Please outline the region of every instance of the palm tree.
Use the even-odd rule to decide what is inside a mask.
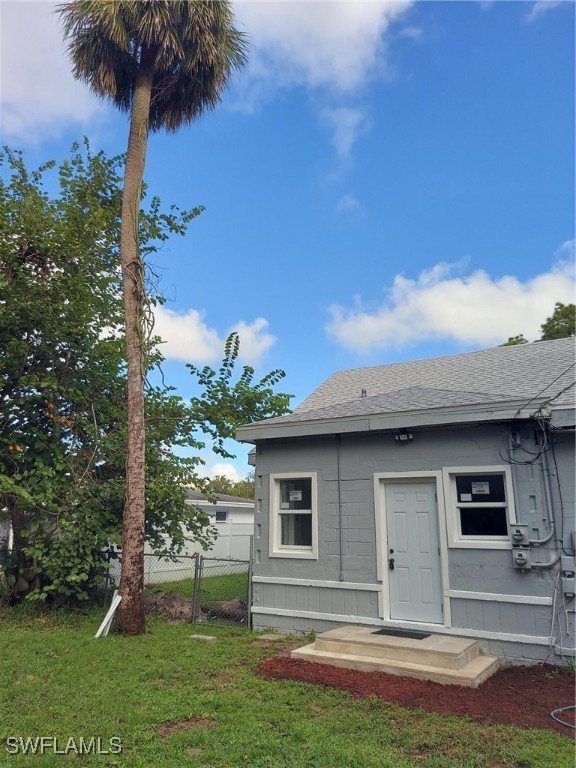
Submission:
[[[145,431],[144,382],[146,337],[144,272],[138,244],[138,219],[148,134],[163,129],[175,131],[217,105],[233,71],[244,64],[247,47],[245,37],[235,29],[231,6],[228,0],[72,0],[57,6],[73,64],[74,76],[83,81],[98,95],[111,100],[119,109],[130,113],[130,126],[126,158],[121,216],[120,257],[122,275],[125,321],[128,398],[128,429],[125,502],[123,519],[122,564],[118,626],[126,634],[141,634],[145,629],[143,596],[145,508]]]

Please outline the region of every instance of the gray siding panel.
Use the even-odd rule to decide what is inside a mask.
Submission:
[[[547,606],[507,603],[491,603],[486,601],[459,599],[451,600],[452,612],[452,624],[454,628],[464,628],[497,633],[540,636],[548,636],[551,624],[551,606]]]
[[[288,610],[296,612],[303,612],[352,616],[358,616],[368,618],[378,618],[377,593],[360,590],[325,587],[286,585],[279,585],[263,583],[255,583],[254,594],[254,607]]]
[[[309,588],[307,596],[307,610],[314,612],[320,612],[320,590],[317,588]]]
[[[328,589],[321,589],[319,597],[320,613],[326,614],[330,614],[332,611],[331,594]]]

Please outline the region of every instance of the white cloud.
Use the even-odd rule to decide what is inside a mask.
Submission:
[[[557,261],[569,261],[574,262],[576,255],[576,240],[567,240],[559,246],[554,255],[555,255]]]
[[[417,27],[412,26],[408,26],[400,29],[399,33],[400,37],[402,37],[414,40],[419,40],[422,36],[422,29]]]
[[[382,0],[378,2],[359,2],[336,0],[329,2],[294,1],[280,2],[266,0],[262,2],[235,2],[236,19],[249,36],[252,47],[246,72],[237,82],[240,100],[236,107],[250,112],[282,88],[302,87],[311,91],[314,105],[320,101],[325,105],[337,99],[341,106],[318,109],[320,120],[329,123],[332,130],[332,140],[340,159],[347,159],[355,141],[366,124],[364,113],[356,106],[363,89],[374,77],[386,75],[387,51],[391,23],[397,20],[414,4],[414,0]],[[343,99],[350,100],[354,104],[343,106]]]
[[[345,160],[349,158],[352,148],[359,135],[366,127],[366,119],[363,111],[357,108],[343,107],[329,109],[325,109],[320,113],[322,118],[331,126],[333,134],[332,142],[336,150],[337,155],[340,159]]]
[[[154,333],[162,338],[163,342],[160,347],[162,353],[166,359],[176,359],[198,364],[205,364],[216,361],[222,353],[223,347],[222,342],[216,330],[207,326],[203,319],[203,315],[193,308],[183,313],[179,313],[162,306],[157,306],[154,311]]]
[[[196,364],[207,364],[219,361],[222,357],[226,337],[233,331],[237,331],[240,338],[240,347],[239,360],[245,364],[257,365],[276,340],[274,336],[267,332],[268,322],[263,318],[257,318],[250,323],[239,321],[222,337],[216,329],[207,326],[202,313],[194,309],[190,309],[185,312],[178,312],[168,309],[164,306],[157,306],[154,311],[155,322],[154,333],[162,338],[164,342],[160,348],[166,359],[180,360]]]
[[[362,209],[360,202],[352,195],[348,194],[344,194],[338,201],[336,205],[336,212],[339,213],[351,214],[360,212]]]
[[[42,139],[56,137],[71,124],[86,126],[104,113],[105,105],[89,92],[86,86],[75,80],[71,73],[71,65],[66,54],[58,18],[54,12],[54,4],[46,2],[17,2],[13,0],[4,0],[0,5],[1,38],[0,53],[0,65],[2,73],[2,86],[0,94],[1,117],[0,124],[3,140],[15,140],[31,145]]]
[[[255,365],[259,362],[276,341],[275,337],[266,331],[269,322],[263,318],[256,318],[251,324],[244,321],[240,321],[233,326],[229,332],[235,331],[239,334],[240,342],[240,359],[246,363]]]
[[[304,85],[310,87],[326,86],[341,91],[357,90],[382,66],[385,59],[385,34],[391,22],[398,18],[413,4],[413,0],[369,2],[235,2],[236,19],[245,26],[253,47],[248,75],[256,80],[265,79],[276,85]]]
[[[208,468],[208,477],[212,479],[216,477],[224,476],[233,482],[238,482],[244,479],[244,478],[238,471],[234,465],[226,463],[216,463]]]
[[[384,302],[373,310],[366,309],[358,299],[354,308],[330,307],[331,319],[326,328],[327,333],[341,345],[359,353],[420,343],[429,340],[451,340],[466,346],[501,344],[509,337],[522,333],[528,339],[538,338],[541,324],[552,314],[555,302],[573,303],[575,287],[573,259],[566,258],[574,246],[573,242],[563,244],[558,253],[562,258],[551,270],[524,281],[514,276],[492,277],[484,271],[478,270],[467,275],[462,273],[467,264],[438,264],[413,279],[400,275],[395,277]]]
[[[534,2],[530,11],[526,17],[526,21],[531,22],[535,21],[545,13],[566,4],[566,0],[538,0]]]
[[[385,74],[390,23],[400,18],[415,0],[382,0],[378,2],[359,2],[336,0],[329,2],[277,2],[273,0],[246,2],[241,0],[235,3],[236,23],[248,33],[251,44],[248,67],[236,80],[242,108],[249,111],[283,87],[302,87],[314,90],[317,104],[319,89],[323,92],[322,101],[325,106],[337,94],[341,105],[344,97],[356,100],[363,86],[375,76]],[[105,103],[93,96],[85,85],[73,79],[54,2],[0,0],[2,90],[0,96],[2,134],[4,138],[31,144],[46,138],[56,137],[70,125],[85,127],[107,114]],[[363,122],[353,106],[334,109],[334,142],[341,157],[348,155]]]

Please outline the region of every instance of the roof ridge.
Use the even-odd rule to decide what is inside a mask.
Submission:
[[[439,362],[477,355],[500,351],[504,354],[514,350],[515,354],[521,350],[523,354],[529,349],[533,349],[533,345],[545,345],[563,343],[570,341],[576,345],[576,337],[571,336],[559,339],[545,340],[536,340],[522,344],[516,344],[510,345],[504,344],[480,349],[470,350],[463,352],[447,354],[438,356],[422,357],[385,363],[379,363],[374,365],[340,369],[331,374],[330,378],[343,373],[350,373],[360,371],[369,371],[384,367],[386,368],[405,365],[413,363],[421,363],[430,361]]]

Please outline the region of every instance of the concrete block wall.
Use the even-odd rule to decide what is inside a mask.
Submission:
[[[380,472],[438,471],[445,467],[505,465],[502,437],[507,425],[470,425],[465,427],[415,431],[413,442],[399,445],[390,433],[341,436],[340,459],[341,546],[336,437],[300,438],[289,441],[268,441],[257,446],[255,576],[333,581],[377,584],[376,552],[381,543],[376,540],[374,474]],[[492,633],[513,633],[546,637],[554,621],[558,625],[559,616],[552,617],[552,605],[537,604],[539,598],[553,599],[559,568],[523,572],[513,568],[510,549],[448,549],[448,583],[444,589],[526,597],[526,604],[451,597],[452,628],[465,628]],[[279,472],[317,472],[318,487],[319,543],[317,560],[268,557],[270,475]],[[364,592],[362,597],[338,597],[322,590],[324,597],[309,587],[292,585],[292,589],[255,583],[255,608],[310,613],[310,617],[255,616],[255,625],[306,631],[328,625],[326,614],[349,615],[349,609],[360,619],[378,620],[377,592]],[[571,531],[575,530],[574,507],[574,432],[557,436],[551,482],[553,501],[558,524],[557,538],[563,533],[565,544],[572,546]],[[538,462],[512,466],[517,519],[529,525],[531,538],[544,538],[550,529],[546,507],[543,472]],[[564,642],[574,640],[574,600],[563,607]],[[532,550],[535,559],[547,563],[558,551],[555,541]],[[520,428],[518,436],[529,450],[534,452],[534,429],[530,425]],[[528,650],[533,659],[542,658],[542,646]],[[314,627],[313,614],[323,614]],[[526,454],[515,452],[515,458],[526,459]],[[485,641],[497,647],[499,640]],[[537,598],[536,604],[530,605],[530,598]]]

